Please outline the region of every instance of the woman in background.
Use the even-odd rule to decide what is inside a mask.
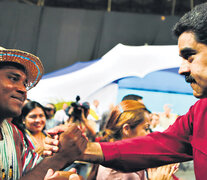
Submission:
[[[137,101],[133,100],[127,100],[123,101],[112,110],[110,117],[106,126],[106,127],[102,141],[106,141],[111,142],[124,139],[131,138],[139,136],[144,136],[150,133],[150,128],[149,130],[150,122],[150,114],[149,112],[143,104]],[[147,173],[145,170],[129,173],[125,173],[108,168],[99,165],[97,173],[96,177],[90,175],[88,179],[107,180],[116,179],[129,180],[146,180],[147,178]],[[157,176],[161,180],[165,180],[170,179],[172,174],[168,173],[164,175],[162,175],[156,172],[156,177],[153,177],[152,172],[153,171],[150,171],[150,175],[152,180],[156,179]],[[96,173],[93,172],[93,174],[96,174]],[[173,168],[174,170],[174,165]]]
[[[30,101],[24,105],[21,116],[14,120],[15,124],[20,128],[29,141],[28,142],[29,144],[35,151],[36,152],[41,155],[44,148],[44,142],[46,135],[43,131],[46,123],[46,113],[44,107],[39,103],[35,101]]]
[[[146,107],[142,104],[136,101],[132,100],[125,100],[127,101],[123,101],[112,110],[110,117],[106,126],[106,128],[104,134],[103,141],[107,141],[111,142],[128,138],[131,138],[139,136],[144,136],[150,133],[149,128],[150,122],[150,118],[149,114],[146,110]],[[98,169],[97,177],[96,180],[123,179],[123,180],[130,179],[143,180],[147,179],[144,171],[140,171],[131,173],[124,173],[108,168],[104,167],[100,165]]]

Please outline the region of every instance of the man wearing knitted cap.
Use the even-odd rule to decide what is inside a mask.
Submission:
[[[174,124],[169,127],[168,129],[163,132],[155,132],[143,137],[124,140],[111,143],[89,143],[82,159],[82,160],[101,163],[105,166],[128,172],[136,171],[152,167],[160,166],[165,164],[194,160],[194,167],[196,179],[201,180],[206,179],[207,175],[206,166],[207,168],[207,3],[204,3],[197,6],[183,16],[175,25],[173,31],[178,39],[178,43],[179,53],[182,58],[182,62],[180,66],[179,73],[185,76],[186,82],[190,83],[193,90],[193,95],[199,99],[189,110],[185,115],[178,117]]]
[[[48,169],[58,170],[62,168],[67,164],[72,162],[79,156],[86,146],[86,141],[79,129],[75,126],[70,126],[60,139],[61,148],[60,152],[50,157],[43,159],[33,152],[25,142],[23,135],[17,128],[8,121],[6,119],[20,115],[23,104],[27,96],[27,90],[35,86],[41,78],[43,73],[43,67],[39,58],[29,53],[18,50],[0,48],[0,123],[0,180],[15,180],[20,179],[24,180],[43,179]],[[79,141],[79,145],[74,145],[73,140],[75,139]],[[66,160],[65,156],[71,153],[71,158]]]

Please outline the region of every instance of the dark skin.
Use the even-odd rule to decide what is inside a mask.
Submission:
[[[62,168],[67,164],[71,164],[76,158],[80,156],[85,148],[87,143],[86,144],[85,138],[81,138],[82,134],[80,130],[74,124],[67,128],[68,129],[64,133],[60,135],[59,144],[60,149],[58,153],[56,153],[52,156],[47,157],[31,171],[21,178],[21,180],[26,180],[30,179],[31,180],[35,179],[34,180],[38,177],[38,179],[43,179],[48,169],[50,168],[56,171]],[[78,140],[79,144],[77,147],[76,141]],[[69,153],[72,156],[68,156]]]
[[[5,66],[1,68],[0,69],[0,77],[1,75],[0,84],[0,124],[2,123],[5,118],[9,118],[12,117],[17,116],[21,113],[21,109],[23,105],[23,103],[26,98],[26,85],[25,87],[26,81],[26,76],[24,72],[12,66]],[[0,134],[0,138],[2,141],[2,134]]]
[[[54,170],[54,171],[58,170],[62,168],[67,164],[71,163],[80,156],[86,147],[87,141],[80,131],[76,126],[72,124],[69,128],[68,126],[66,131],[60,135],[59,143],[60,151],[52,156],[46,158],[31,171],[23,177],[19,179],[24,180],[33,180],[40,179],[44,179],[48,169],[50,168]],[[7,66],[0,67],[0,122],[0,126],[2,124],[3,120],[8,118],[18,116],[21,114],[21,110],[24,102],[27,96],[26,84],[27,80],[27,76],[23,70],[15,66],[9,65]],[[2,133],[0,134],[0,139],[3,140]],[[67,156],[69,158],[64,158]]]

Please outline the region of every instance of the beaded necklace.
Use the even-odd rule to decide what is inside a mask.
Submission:
[[[0,142],[0,176],[1,180],[7,180],[18,179],[19,172],[17,160],[16,154],[15,143],[14,143],[12,127],[8,124],[6,120],[4,120],[1,127],[1,131],[3,136],[3,140],[1,141]]]

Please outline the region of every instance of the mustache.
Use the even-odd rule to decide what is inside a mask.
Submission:
[[[185,75],[185,81],[188,83],[196,83],[195,79],[190,75]]]

